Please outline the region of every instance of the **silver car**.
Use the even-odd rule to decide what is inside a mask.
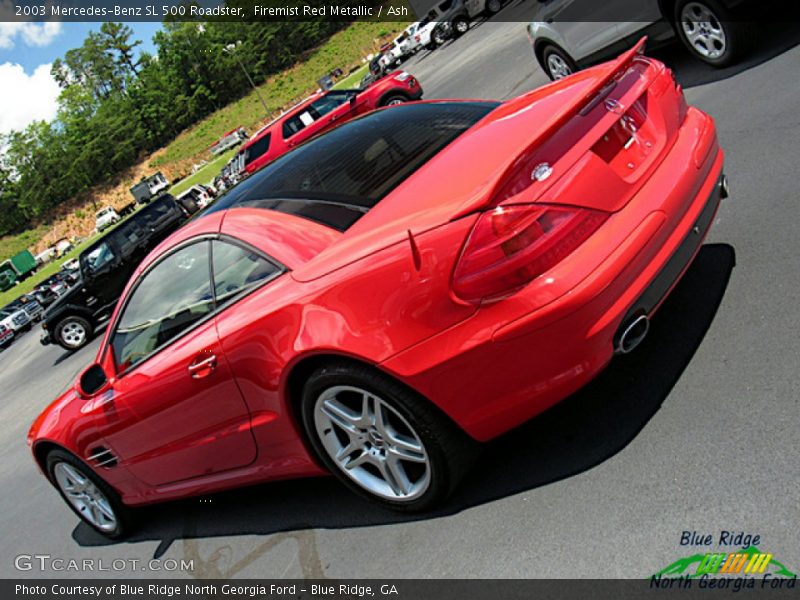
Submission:
[[[550,0],[534,4],[535,20],[529,23],[527,30],[535,57],[547,75],[554,80],[570,75],[579,69],[609,59],[630,47],[644,35],[648,35],[648,46],[652,48],[672,40],[677,36],[694,56],[716,67],[727,66],[737,59],[747,47],[751,37],[749,27],[737,13],[745,0],[624,0]]]

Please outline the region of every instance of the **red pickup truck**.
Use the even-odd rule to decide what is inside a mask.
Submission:
[[[376,81],[364,89],[334,90],[316,93],[259,130],[242,147],[244,171],[248,176],[299,144],[339,124],[378,108],[421,99],[423,92],[417,79],[404,71],[395,71]]]

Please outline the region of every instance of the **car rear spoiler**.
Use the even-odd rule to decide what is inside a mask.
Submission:
[[[571,103],[568,112],[572,112],[576,105],[581,106],[582,102],[590,101],[594,97],[600,92],[605,90],[611,82],[616,74],[623,70],[631,64],[636,56],[643,55],[647,39],[647,36],[643,36],[633,47],[614,60],[605,65],[605,73],[601,76],[593,87],[587,91],[582,100]],[[587,109],[584,106],[582,110]]]
[[[517,138],[514,142],[504,146],[502,162],[495,163],[499,168],[497,172],[504,173],[499,177],[489,177],[498,183],[490,190],[484,189],[479,193],[467,198],[450,219],[455,220],[469,214],[483,210],[497,201],[497,195],[507,180],[519,166],[520,159],[532,152],[540,145],[549,140],[573,118],[587,114],[614,89],[618,75],[626,70],[633,62],[635,58],[643,53],[647,39],[645,35],[630,49],[614,60],[593,68],[592,83],[580,94],[567,99],[548,115],[545,121],[526,121],[525,108],[539,101],[538,94],[544,102],[549,95],[546,86],[500,105],[506,108],[505,114],[513,117],[513,129],[517,131],[529,131],[535,128],[536,132],[534,136],[521,139],[508,130],[506,139]],[[560,85],[556,82],[550,85]],[[536,118],[541,119],[541,113]],[[581,77],[580,73],[574,77]]]

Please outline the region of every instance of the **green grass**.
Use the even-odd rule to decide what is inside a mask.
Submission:
[[[176,196],[196,184],[206,184],[214,179],[214,178],[231,157],[238,151],[237,147],[223,153],[193,174],[181,180],[169,189],[169,193]]]
[[[48,233],[50,228],[46,225],[42,225],[13,236],[7,236],[0,238],[0,262],[12,257],[22,251],[32,246]]]
[[[361,81],[368,71],[368,64],[365,64],[352,73],[347,77],[336,83],[333,87],[333,89],[353,89],[358,87]]]

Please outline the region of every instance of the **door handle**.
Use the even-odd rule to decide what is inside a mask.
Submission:
[[[192,378],[199,379],[206,377],[214,371],[217,365],[217,358],[214,354],[208,355],[204,354],[204,355],[199,356],[188,366],[188,370]]]

